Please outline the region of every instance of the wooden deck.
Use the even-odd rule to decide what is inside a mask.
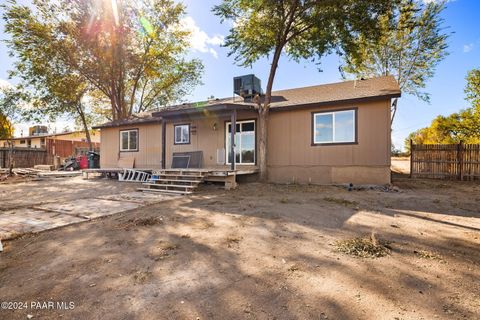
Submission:
[[[226,167],[224,168],[190,168],[182,169],[184,168],[166,169],[153,169],[133,168],[133,170],[142,171],[155,175],[169,175],[173,176],[184,175],[191,175],[197,173],[203,177],[203,181],[220,182],[225,182],[226,187],[233,188],[236,186],[236,176],[257,174],[259,171],[258,167],[252,166],[247,168],[243,167],[236,170],[232,170]],[[90,174],[100,174],[107,177],[118,177],[119,174],[123,173],[126,168],[99,168],[95,169],[86,169],[82,170],[85,178],[88,179]]]
[[[259,172],[259,168],[255,167],[250,168],[252,169],[244,168],[233,170],[225,168],[189,168],[185,169],[181,168],[169,169],[156,169],[152,170],[152,174],[155,174],[155,172],[164,172],[181,173],[185,172],[186,173],[199,172],[207,176],[220,176],[245,175],[254,174]]]

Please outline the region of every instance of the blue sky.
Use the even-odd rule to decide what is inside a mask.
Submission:
[[[401,147],[406,136],[411,132],[427,125],[439,114],[447,115],[469,105],[464,99],[465,76],[469,70],[480,67],[480,28],[478,24],[478,14],[480,10],[480,0],[455,0],[449,2],[443,14],[446,24],[454,33],[449,40],[449,56],[440,64],[434,77],[428,82],[426,90],[431,94],[431,103],[427,104],[407,95],[403,96],[399,102],[399,109],[393,128],[393,142],[397,147]],[[201,59],[206,67],[203,79],[204,85],[197,87],[188,100],[205,100],[208,96],[225,97],[232,95],[232,78],[237,75],[254,73],[261,79],[264,87],[268,76],[269,62],[264,58],[250,68],[242,68],[234,65],[232,57],[227,57],[228,49],[220,46],[222,38],[228,34],[229,24],[220,24],[219,19],[211,13],[211,8],[221,0],[184,0],[187,10],[186,24],[193,30],[191,55]],[[274,90],[306,86],[339,81],[342,80],[338,71],[340,60],[336,55],[323,58],[320,72],[315,64],[309,62],[297,63],[282,56],[274,85]],[[0,79],[7,80],[7,70],[11,67],[12,61],[8,56],[4,44],[0,44]],[[59,131],[67,124],[62,120],[56,126]],[[2,25],[0,35],[1,40],[5,38]],[[28,125],[22,125],[17,127],[25,130]],[[56,125],[51,123],[52,129]]]

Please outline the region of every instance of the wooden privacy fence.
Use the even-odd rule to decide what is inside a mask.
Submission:
[[[12,156],[13,161],[13,167],[18,168],[30,168],[36,165],[49,164],[51,161],[45,149],[36,149],[18,148],[14,148]],[[9,168],[10,164],[10,148],[0,148],[0,167],[5,168]]]
[[[416,145],[411,143],[411,160],[410,173],[411,177],[426,178],[450,179],[457,180],[480,180],[480,144],[426,144]]]
[[[60,140],[48,139],[46,143],[46,147],[48,154],[53,155],[60,156],[58,157],[64,158],[68,157],[75,156],[86,153],[89,149],[89,143],[82,141],[78,141]],[[100,143],[93,143],[94,150],[99,151]]]

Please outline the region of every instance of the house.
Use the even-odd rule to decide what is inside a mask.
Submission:
[[[390,111],[391,99],[401,96],[398,84],[393,77],[386,76],[364,80],[359,80],[277,91],[273,92],[268,129],[268,180],[275,183],[301,183],[324,184],[350,183],[359,184],[385,184],[390,182],[390,150],[391,144]],[[257,124],[258,115],[252,98],[235,97],[166,107],[155,112],[140,114],[126,120],[110,122],[97,127],[101,132],[101,168],[116,168],[127,159],[137,168],[147,169],[181,167],[194,167],[241,170],[246,169],[257,169],[257,151],[258,147]],[[232,158],[232,137],[234,141],[235,159]]]
[[[55,155],[63,158],[82,153],[88,149],[88,145],[85,132],[81,131],[68,132],[53,134],[49,134],[39,126],[35,126],[29,129],[29,135],[22,137],[16,137],[12,139],[5,140],[0,140],[0,147],[6,148],[10,147],[10,143],[12,143],[14,148],[46,149],[49,155]],[[100,134],[98,130],[92,130],[90,133],[91,140],[95,148],[99,149],[100,138]]]

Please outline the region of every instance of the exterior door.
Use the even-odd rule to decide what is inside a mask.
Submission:
[[[248,165],[255,165],[256,157],[256,147],[255,120],[247,120],[245,121],[237,121],[236,125],[235,144],[235,155],[237,164]],[[226,128],[226,153],[226,163],[231,164],[231,123],[227,121]]]

